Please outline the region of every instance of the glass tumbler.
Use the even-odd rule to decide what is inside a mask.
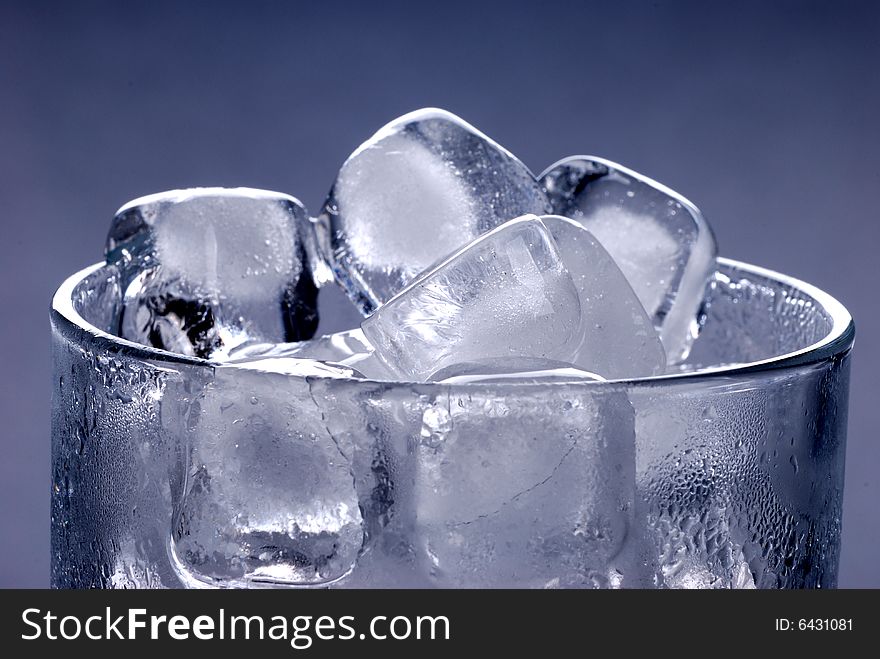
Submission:
[[[465,384],[385,382],[335,377],[307,368],[294,375],[185,357],[117,338],[122,293],[115,268],[99,263],[69,277],[56,292],[51,310],[54,368],[52,439],[51,571],[53,587],[221,587],[828,588],[836,585],[840,540],[850,354],[855,330],[848,312],[832,297],[801,281],[746,264],[720,258],[701,332],[685,365],[664,376],[606,382]]]

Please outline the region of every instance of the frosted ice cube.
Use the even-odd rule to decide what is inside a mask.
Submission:
[[[251,189],[198,188],[165,192],[135,200],[122,207],[115,216],[108,237],[106,251],[108,263],[117,263],[123,271],[125,295],[121,327],[124,338],[180,353],[202,357],[220,357],[240,343],[251,340],[277,341],[310,339],[317,326],[316,289],[312,274],[313,238],[305,209],[295,198],[279,193]]]
[[[717,249],[712,231],[700,212],[691,202],[657,182],[610,161],[587,156],[574,156],[557,162],[542,174],[540,179],[552,202],[554,212],[579,221],[595,235],[626,276],[661,335],[670,363],[684,360],[699,329],[697,320],[707,284],[714,271]]]
[[[585,328],[576,363],[609,379],[656,375],[664,372],[666,367],[666,355],[659,336],[635,292],[616,262],[590,232],[579,223],[564,217],[549,215],[541,218],[557,244],[561,258],[572,278],[579,295],[582,318]]]
[[[528,213],[550,213],[550,204],[531,172],[508,151],[453,114],[439,109],[422,109],[393,120],[364,143],[344,162],[317,222],[321,248],[336,277],[356,305],[367,314],[405,287],[421,272],[480,235],[510,219]]]
[[[253,584],[306,585],[329,583],[346,575],[353,567],[363,543],[363,522],[347,447],[340,446],[325,422],[325,413],[310,391],[313,379],[352,378],[352,371],[309,360],[269,358],[244,364],[220,364],[215,370],[215,377],[191,403],[187,423],[188,434],[183,469],[182,495],[177,506],[172,533],[172,553],[181,578],[190,585],[248,586]]]
[[[401,377],[422,381],[438,370],[461,362],[502,357],[536,357],[574,363],[583,339],[580,304],[577,291],[549,232],[536,216],[525,216],[509,222],[483,235],[414,282],[378,309],[361,324],[364,334],[384,363]]]
[[[583,587],[612,586],[620,580],[639,584],[644,568],[634,557],[647,553],[635,531],[635,456],[634,411],[626,396],[611,385],[577,390],[566,384],[542,389],[538,396],[520,395],[515,406],[495,385],[480,384],[439,397],[424,412],[421,440],[415,452],[418,460],[415,501],[427,572],[435,584],[444,587]]]
[[[564,362],[537,358],[521,357],[504,358],[477,360],[446,367],[432,374],[427,380],[444,384],[465,384],[474,382],[493,383],[522,383],[532,384],[554,382],[568,382],[582,380],[601,381],[605,379],[597,374],[578,368]]]

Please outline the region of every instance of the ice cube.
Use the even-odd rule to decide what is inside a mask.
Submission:
[[[585,326],[583,342],[578,352],[577,363],[587,369],[608,378],[627,378],[662,374],[666,367],[666,355],[659,336],[634,290],[615,261],[591,233],[579,223],[564,217],[549,215],[541,218],[557,244],[561,258],[569,272],[578,291],[583,322]]]
[[[548,199],[530,171],[513,155],[455,115],[439,109],[421,109],[393,120],[357,149],[342,166],[317,223],[321,249],[342,286],[365,315],[409,284],[417,275],[478,236],[515,217],[529,213],[551,213]]]
[[[580,304],[577,291],[549,232],[536,216],[525,216],[511,221],[483,235],[414,282],[378,309],[361,324],[364,334],[384,363],[400,377],[422,381],[438,370],[461,362],[504,357],[536,357],[574,363],[583,339]]]
[[[509,383],[532,384],[555,382],[567,382],[583,380],[601,381],[605,379],[598,375],[563,362],[538,358],[518,357],[476,360],[471,362],[459,363],[435,372],[427,380],[444,384],[465,384],[474,382],[493,383]]]
[[[485,234],[409,286],[365,320],[362,327],[377,356],[398,376],[421,381],[458,363],[515,358],[536,358],[566,363],[608,379],[653,375],[663,372],[666,362],[661,342],[634,293],[611,258],[583,227],[565,219],[546,215],[546,223],[535,216],[523,216]]]
[[[217,365],[213,379],[194,400],[187,418],[188,435],[183,463],[183,492],[177,505],[172,535],[172,554],[182,580],[191,585],[247,586],[262,583],[278,585],[309,585],[329,583],[344,577],[353,567],[363,543],[363,522],[347,447],[340,446],[324,421],[328,413],[311,393],[312,382],[352,377],[352,371],[313,361],[290,358],[269,358],[248,363]]]
[[[311,338],[317,326],[316,289],[312,274],[313,231],[301,202],[285,194],[245,188],[198,188],[160,193],[131,201],[117,212],[109,232],[106,249],[107,262],[118,264],[123,272],[125,292],[121,328],[124,338],[191,356],[220,358],[241,342],[258,340],[276,342]]]
[[[254,343],[242,345],[230,352],[229,357],[230,362],[237,362],[273,358],[283,359],[290,358],[317,360],[336,364],[354,369],[360,373],[359,377],[375,380],[393,380],[395,375],[375,356],[373,347],[368,343],[361,329],[358,328],[318,337],[302,342],[274,344],[268,343]]]
[[[700,212],[691,202],[657,182],[610,161],[587,156],[574,156],[557,162],[542,174],[540,179],[551,200],[555,213],[577,220],[592,232],[614,259],[629,281],[659,331],[670,362],[676,363],[685,359],[699,328],[698,318],[706,287],[714,271],[717,249],[712,231]]]
[[[643,567],[632,557],[645,553],[635,528],[635,454],[634,411],[625,394],[610,385],[588,389],[564,384],[517,396],[516,406],[498,385],[480,384],[457,390],[454,386],[448,396],[440,396],[424,412],[421,440],[416,450],[418,461],[415,498],[427,573],[435,584],[444,587],[591,587],[641,583]]]
[[[378,358],[374,351],[359,353],[340,361],[340,366],[351,368],[361,373],[363,377],[371,380],[386,381],[392,381],[396,379],[395,375],[382,360]]]

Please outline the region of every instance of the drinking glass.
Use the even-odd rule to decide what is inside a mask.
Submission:
[[[834,298],[804,282],[744,263],[719,259],[700,334],[687,361],[668,375],[602,382],[438,384],[376,381],[272,372],[173,354],[119,338],[120,276],[113,266],[97,264],[71,276],[58,288],[51,309],[54,368],[52,435],[51,557],[53,587],[456,587],[827,588],[836,586],[840,541],[850,355],[855,330],[848,312]]]

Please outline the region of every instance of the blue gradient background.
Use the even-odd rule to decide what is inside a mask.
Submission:
[[[51,293],[67,274],[100,259],[105,233],[115,209],[130,198],[170,188],[204,185],[243,185],[287,191],[317,209],[344,157],[385,121],[426,104],[447,107],[493,136],[537,172],[564,155],[584,152],[611,158],[658,179],[696,201],[713,224],[724,255],[771,267],[817,284],[841,299],[855,315],[859,336],[854,360],[840,585],[880,587],[880,478],[880,448],[875,431],[879,373],[877,279],[880,106],[880,2],[533,2],[528,4],[464,2],[307,3],[15,2],[0,1],[0,344],[3,372],[0,382],[0,586],[48,585],[49,409],[50,383],[48,309]],[[324,329],[345,326],[353,317],[339,296],[326,296]]]

